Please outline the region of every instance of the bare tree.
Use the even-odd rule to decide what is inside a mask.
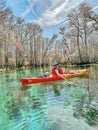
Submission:
[[[41,34],[43,30],[41,28],[38,24],[31,24],[33,23],[27,25],[27,29],[29,33],[28,34],[29,39],[27,40],[30,40],[30,65],[34,65],[35,67],[37,56],[37,48],[38,50],[36,40],[37,36]]]
[[[42,64],[45,63],[51,52],[52,54],[52,51],[51,50],[54,42],[57,38],[57,35],[55,33],[50,40],[48,41],[50,42],[46,41],[47,42],[44,53],[43,54]],[[48,39],[47,38],[47,40],[48,40]]]

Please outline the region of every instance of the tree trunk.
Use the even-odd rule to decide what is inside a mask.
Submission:
[[[78,50],[79,54],[80,62],[82,62],[81,51],[80,51],[79,38],[79,22],[78,20],[78,24],[77,33],[77,42]]]

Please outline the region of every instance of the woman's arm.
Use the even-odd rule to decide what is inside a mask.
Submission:
[[[65,78],[59,73],[58,69],[55,69],[56,74],[60,77],[64,79],[67,79]]]

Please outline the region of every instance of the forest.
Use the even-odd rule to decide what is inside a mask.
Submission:
[[[91,6],[84,2],[79,5],[78,8],[72,10],[67,14],[66,19],[67,22],[60,27],[59,30],[58,34],[54,34],[51,38],[43,36],[43,31],[44,31],[42,27],[36,23],[29,23],[25,22],[25,20],[20,17],[16,17],[9,8],[6,7],[6,3],[2,2],[0,2],[0,67],[2,68],[6,68],[10,67],[13,68],[17,67],[18,68],[24,66],[37,66],[50,65],[54,60],[64,64],[73,64],[71,65],[85,64],[98,63],[98,14],[96,13],[95,12]],[[58,35],[62,36],[59,40]]]

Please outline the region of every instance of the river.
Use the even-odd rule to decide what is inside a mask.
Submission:
[[[90,69],[89,77],[79,78],[68,79],[64,81],[53,82],[49,83],[42,84],[35,84],[23,87],[19,81],[20,78],[25,77],[35,76],[40,74],[41,72],[39,68],[38,69],[16,70],[11,71],[2,73],[0,73],[0,129],[3,130],[98,130],[98,65],[94,65],[89,67]],[[45,68],[44,71],[49,71],[49,68]]]

